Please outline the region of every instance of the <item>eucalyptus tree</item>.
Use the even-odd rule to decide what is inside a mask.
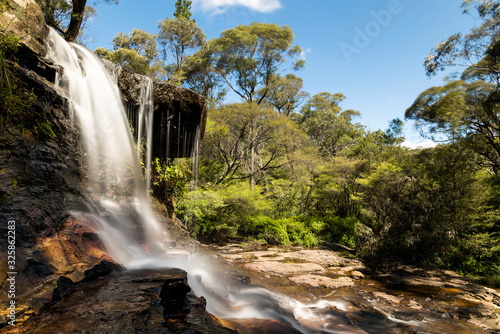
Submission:
[[[209,105],[213,104],[217,104],[223,101],[227,93],[227,89],[224,84],[222,77],[218,75],[212,67],[210,61],[207,57],[201,55],[205,50],[202,49],[195,54],[187,57],[183,66],[183,72],[185,76],[183,83],[183,87],[189,88],[198,93],[206,98]]]
[[[280,67],[286,63],[288,59],[292,59],[291,67],[295,69],[303,68],[304,60],[294,60],[301,52],[300,46],[292,45],[294,37],[292,30],[286,26],[279,27],[275,24],[255,23],[248,25],[240,25],[235,28],[223,31],[220,37],[209,41],[206,47],[202,52],[204,57],[209,60],[214,71],[221,76],[230,89],[247,102],[255,102],[259,104],[264,100],[271,88],[275,76],[279,73]]]
[[[303,102],[308,97],[308,93],[302,90],[303,86],[303,79],[295,75],[290,73],[283,76],[275,75],[271,82],[264,99],[271,104],[279,113],[290,117]],[[266,92],[266,88],[263,88],[258,94],[263,96]]]
[[[340,103],[346,98],[341,94],[334,94],[323,92],[313,96],[306,102],[302,108],[302,117],[301,124],[304,130],[317,144],[319,149],[323,156],[328,157],[336,157],[344,151],[355,146],[357,141],[363,133],[364,129],[361,125],[353,122],[354,118],[360,115],[359,111],[351,110],[342,110]]]
[[[184,66],[187,58],[204,45],[206,41],[206,37],[201,28],[197,26],[194,19],[191,19],[191,13],[190,11],[191,1],[185,0],[177,0],[175,4],[176,8],[174,15],[174,19],[168,18],[160,22],[158,26],[160,30],[157,37],[158,42],[162,46],[164,63],[166,62],[169,54],[173,57],[174,62],[165,67],[170,76],[171,81],[181,84],[186,78]]]
[[[95,10],[90,6],[86,5],[87,0],[74,0],[70,1],[62,0],[35,0],[43,11],[46,23],[61,33],[68,42],[76,42],[80,33],[80,31],[85,22],[89,17],[91,13],[95,13]],[[119,3],[120,0],[103,0],[106,2]]]
[[[460,80],[448,81],[443,87],[433,87],[424,91],[406,111],[405,117],[416,121],[421,130],[432,137],[439,133],[442,139],[452,141],[462,138],[467,138],[475,150],[483,156],[485,164],[489,165],[495,173],[500,171],[500,39],[500,2],[491,0],[467,0],[462,3],[466,14],[476,10],[481,23],[465,35],[455,34],[436,46],[425,61],[425,67],[427,74],[431,76],[449,67],[459,66],[464,69]]]
[[[146,75],[159,80],[163,76],[161,63],[159,63],[157,45],[154,36],[143,30],[135,29],[128,35],[121,32],[116,35],[113,39],[113,51],[103,48],[97,48],[94,52],[98,55],[114,62],[136,73]]]
[[[305,139],[304,133],[298,128],[297,124],[286,117],[278,114],[270,108],[264,108],[254,103],[240,103],[223,106],[211,111],[207,125],[207,131],[203,144],[203,158],[219,165],[217,176],[213,181],[217,184],[233,180],[248,179],[252,187],[269,172],[278,170],[289,163],[288,157],[301,146]]]

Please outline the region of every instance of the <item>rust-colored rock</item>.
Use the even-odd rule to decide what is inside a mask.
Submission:
[[[3,1],[7,7],[7,10],[0,15],[0,27],[9,31],[20,37],[20,42],[28,48],[42,57],[46,55],[47,49],[45,42],[48,32],[48,28],[45,23],[44,15],[38,4],[33,0],[8,0]]]
[[[62,226],[59,231],[48,236],[41,236],[37,241],[40,250],[42,254],[47,260],[49,266],[53,267],[55,275],[63,275],[75,282],[85,278],[85,271],[93,267],[97,264],[104,260],[114,262],[105,251],[104,247],[97,234],[92,221],[84,216],[78,217],[71,217],[62,222]]]
[[[235,330],[239,333],[244,334],[301,334],[302,332],[289,325],[275,320],[269,319],[234,319],[230,320],[222,319],[218,319],[222,325],[228,328]]]

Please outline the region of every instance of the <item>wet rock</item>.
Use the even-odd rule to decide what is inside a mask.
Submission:
[[[253,270],[258,271],[264,272],[276,275],[284,275],[300,273],[305,273],[324,272],[325,270],[323,267],[315,263],[285,263],[273,261],[261,261],[249,263],[244,265],[245,268]]]
[[[335,289],[343,287],[353,286],[355,283],[353,279],[349,277],[330,278],[325,276],[315,275],[302,275],[298,276],[294,276],[289,279],[297,284],[304,284],[309,286],[318,287],[325,287]]]
[[[84,272],[84,279],[89,280],[104,276],[105,276],[116,270],[122,270],[123,268],[122,266],[113,261],[102,260],[101,262],[100,262],[92,268]]]
[[[55,301],[45,307],[38,315],[31,318],[23,325],[12,330],[27,333],[160,333],[210,333],[221,334],[238,332],[227,328],[217,319],[205,311],[205,302],[202,298],[195,297],[187,283],[186,273],[178,269],[164,269],[162,270],[143,270],[115,272],[108,276],[97,280],[92,280],[70,285],[71,292],[64,294],[59,301]]]
[[[59,301],[63,297],[66,292],[74,286],[74,282],[69,278],[65,276],[60,276],[58,280],[57,281],[57,287],[54,289],[52,297],[52,301]]]
[[[358,271],[352,271],[351,270],[350,275],[353,279],[361,279],[365,277],[364,274]]]
[[[221,324],[238,332],[244,334],[299,334],[303,333],[296,329],[291,326],[275,320],[269,319],[255,319],[233,320],[221,320]]]
[[[18,319],[23,319],[24,315],[31,312],[36,312],[51,299],[59,277],[64,276],[76,281],[84,278],[84,272],[103,260],[110,260],[99,240],[88,237],[95,232],[91,222],[83,217],[75,217],[68,213],[87,210],[89,203],[86,199],[82,185],[83,176],[81,168],[83,161],[79,143],[79,132],[67,107],[64,100],[47,80],[34,72],[10,62],[9,67],[12,74],[19,80],[18,85],[26,87],[38,97],[30,112],[45,116],[56,134],[55,138],[49,138],[38,132],[36,127],[30,131],[20,129],[16,122],[0,124],[0,196],[0,220],[4,222],[11,221],[15,222],[16,241],[16,295],[18,299]],[[0,261],[0,324],[5,322],[5,303],[9,302],[5,282],[8,270],[6,261]],[[7,224],[0,224],[0,253],[7,254]]]
[[[373,294],[378,298],[382,298],[388,301],[396,304],[400,304],[406,298],[388,294],[383,292],[374,292]]]

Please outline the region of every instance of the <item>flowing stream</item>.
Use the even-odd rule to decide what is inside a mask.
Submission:
[[[108,73],[100,60],[91,51],[80,45],[66,42],[52,29],[49,35],[49,57],[64,69],[56,82],[66,96],[79,124],[82,135],[82,143],[86,158],[86,168],[89,193],[98,205],[87,214],[100,224],[99,234],[111,256],[128,269],[151,268],[180,268],[188,273],[189,284],[197,296],[204,296],[207,300],[207,311],[221,318],[250,318],[273,319],[289,324],[304,333],[366,333],[355,326],[345,327],[334,326],[342,310],[346,310],[348,304],[341,301],[322,301],[312,304],[305,304],[283,294],[275,293],[260,287],[234,287],[212,273],[209,262],[200,254],[192,254],[167,247],[170,237],[156,220],[149,202],[148,193],[150,178],[148,173],[146,184],[142,175],[138,157],[126,115],[115,80]],[[153,113],[152,104],[152,80],[147,80],[141,88],[142,103],[139,113],[138,138],[146,137],[147,163],[148,170],[151,165],[152,127]],[[192,156],[196,159],[198,154],[196,142]],[[144,250],[143,244],[149,244],[148,251]],[[142,232],[137,232],[138,221]],[[198,140],[199,132],[193,140]],[[196,164],[192,170],[198,171]],[[142,239],[137,236],[142,233]]]

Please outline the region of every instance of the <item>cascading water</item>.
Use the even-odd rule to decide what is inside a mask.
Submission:
[[[145,156],[146,162],[146,183],[147,191],[149,194],[151,179],[150,171],[151,169],[152,152],[153,116],[153,81],[149,78],[145,77],[145,81],[141,82],[140,92],[139,96],[140,102],[138,126],[137,147],[139,156],[141,156],[142,142],[144,136],[146,140],[145,144],[146,152]]]
[[[207,310],[217,316],[225,318],[271,318],[291,325],[305,333],[338,333],[339,329],[332,329],[318,324],[312,331],[299,324],[304,318],[310,323],[322,317],[321,311],[334,307],[342,309],[343,305],[337,302],[322,302],[311,305],[305,305],[289,297],[258,287],[236,288],[229,286],[206,268],[207,262],[195,254],[187,255],[164,246],[168,235],[154,218],[142,176],[137,154],[134,149],[132,136],[116,83],[108,74],[100,60],[89,50],[77,44],[68,44],[52,29],[49,35],[49,57],[65,69],[57,81],[67,98],[79,122],[86,154],[89,191],[102,211],[86,213],[100,224],[100,235],[111,257],[129,269],[148,268],[179,268],[187,271],[189,283],[196,295],[207,298]],[[139,140],[146,132],[148,169],[151,161],[151,140],[152,106],[146,103],[140,110]],[[149,252],[145,251],[137,237],[134,220],[140,223],[149,246]],[[151,101],[152,81],[148,82],[141,90],[144,101]],[[198,158],[199,129],[194,138],[193,158]],[[177,136],[181,134],[179,113]],[[177,153],[180,154],[180,137],[178,140]],[[171,120],[168,116],[168,130],[169,134]],[[197,175],[197,165],[193,169]],[[135,213],[130,215],[131,207]]]
[[[154,218],[144,184],[138,159],[134,146],[128,123],[117,86],[105,69],[103,63],[89,50],[78,44],[69,45],[52,29],[49,34],[49,57],[64,68],[63,73],[56,79],[56,83],[67,96],[70,106],[79,122],[86,159],[87,182],[89,190],[103,209],[115,217],[114,222],[105,221],[99,214],[95,216],[102,226],[101,236],[105,242],[111,256],[121,263],[125,264],[143,256],[138,250],[138,243],[135,239],[131,222],[124,218],[128,216],[118,201],[133,198],[131,205],[137,213],[147,242],[156,245],[159,239],[167,237]],[[136,245],[136,247],[126,247],[129,245]]]

